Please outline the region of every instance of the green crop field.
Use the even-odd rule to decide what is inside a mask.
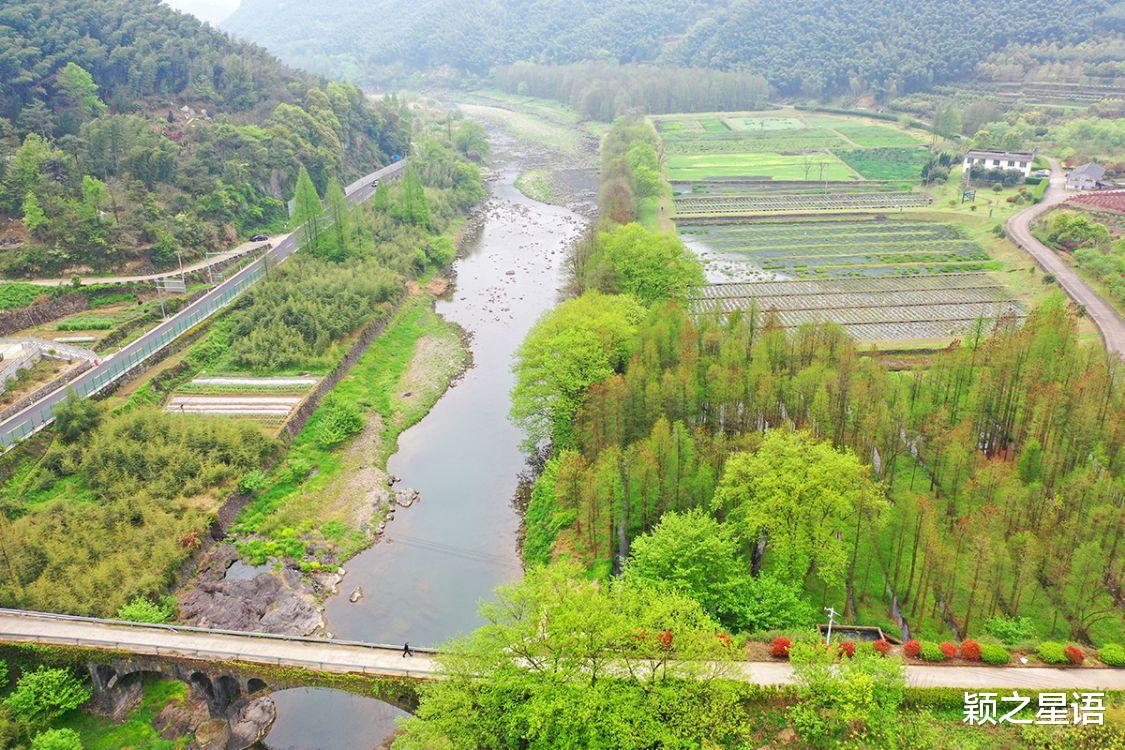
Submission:
[[[861,147],[912,146],[920,144],[920,139],[908,132],[889,125],[871,124],[864,124],[847,121],[836,121],[831,127],[852,142]]]
[[[863,178],[870,180],[918,180],[921,176],[922,169],[929,159],[929,150],[923,147],[887,147],[881,148],[838,150],[833,152],[848,165],[861,174]]]
[[[693,182],[700,186],[710,181],[739,179],[769,182],[845,183],[867,181],[866,189],[878,191],[881,184],[900,182],[908,189],[919,184],[928,153],[922,145],[923,138],[894,125],[867,121],[854,117],[831,115],[812,115],[802,112],[780,111],[776,114],[732,114],[726,117],[685,115],[656,117],[655,124],[663,139],[668,179],[679,182]],[[795,212],[819,211],[806,205],[794,205]]]
[[[809,154],[786,154],[767,152],[753,153],[707,154],[669,154],[668,159],[668,177],[673,180],[688,181],[721,178],[745,178],[802,181],[850,181],[856,178],[846,165],[833,155],[823,152],[816,152]]]
[[[741,131],[767,131],[803,129],[807,127],[803,121],[794,117],[770,117],[735,117],[727,118],[726,122],[732,130]]]
[[[18,283],[0,283],[0,310],[16,309],[27,305],[50,290],[44,287],[30,284]]]

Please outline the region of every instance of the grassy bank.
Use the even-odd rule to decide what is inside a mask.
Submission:
[[[389,499],[385,463],[395,450],[398,435],[426,415],[468,361],[468,352],[458,328],[434,313],[431,296],[410,299],[388,327],[360,359],[354,368],[328,395],[293,442],[286,457],[268,476],[261,491],[245,509],[235,529],[241,551],[257,563],[273,557],[306,558],[311,563],[323,552],[332,551],[337,558],[345,559],[368,545],[381,518],[381,505]],[[362,427],[347,440],[332,443],[324,438],[342,408],[362,412]]]

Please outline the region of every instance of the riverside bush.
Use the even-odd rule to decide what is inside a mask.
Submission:
[[[908,658],[918,658],[921,652],[921,643],[917,640],[912,639],[906,642],[903,646],[903,653]]]
[[[961,657],[969,661],[981,661],[982,651],[980,644],[971,640],[966,640],[961,643],[960,649]]]
[[[938,645],[940,649],[947,659],[954,658],[957,656],[958,650],[957,646],[950,642],[943,642]]]
[[[1077,665],[1081,665],[1085,659],[1085,654],[1082,649],[1075,645],[1068,645],[1064,650],[1064,654],[1070,663]]]

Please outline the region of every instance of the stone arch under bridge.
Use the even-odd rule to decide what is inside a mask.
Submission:
[[[92,660],[87,663],[93,690],[92,707],[100,713],[112,716],[122,716],[136,702],[142,687],[142,680],[145,675],[152,674],[179,680],[206,702],[210,715],[215,719],[233,719],[249,701],[279,690],[307,686],[319,686],[347,690],[348,684],[335,684],[330,680],[321,683],[309,682],[299,673],[267,668],[257,671],[252,664],[197,661],[185,658],[137,655],[129,656],[108,656],[104,659]],[[381,691],[376,697],[366,690],[360,692],[410,712],[417,709],[417,694],[412,688]]]

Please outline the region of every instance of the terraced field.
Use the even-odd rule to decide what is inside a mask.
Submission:
[[[253,419],[270,428],[280,428],[300,406],[319,381],[315,377],[273,377],[259,378],[238,376],[199,377],[179,387],[164,407],[167,412],[179,414],[199,414]]]
[[[998,284],[985,274],[964,273],[913,278],[805,280],[721,283],[704,287],[691,304],[699,314],[720,315],[755,309],[761,313],[773,315],[781,326],[790,327],[816,322],[833,322],[841,325],[854,337],[863,341],[946,339],[962,335],[971,329],[979,319],[994,319],[1005,316],[1023,317],[1024,311]]]
[[[763,193],[747,195],[714,195],[700,196],[686,195],[676,196],[674,200],[676,216],[681,219],[708,217],[746,217],[762,215],[815,211],[883,210],[923,207],[930,204],[930,198],[924,192],[844,192],[796,194],[792,193]]]
[[[779,223],[709,224],[682,227],[682,234],[691,246],[705,249],[703,255],[724,260],[724,272],[731,276],[730,266],[743,263],[751,273],[763,271],[794,278],[818,277],[837,278],[868,276],[910,276],[991,270],[995,265],[986,252],[952,225],[932,224],[922,222],[865,220]]]
[[[700,314],[723,314],[754,309],[774,314],[781,325],[791,327],[811,322],[836,322],[861,341],[945,340],[963,334],[976,320],[1023,315],[1021,307],[1001,285],[984,272],[995,267],[987,253],[954,225],[912,221],[864,220],[850,220],[706,224],[680,228],[686,240],[704,259],[710,284],[700,289],[691,305]]]
[[[872,185],[860,191],[882,192],[888,187],[908,191],[918,185],[929,153],[918,134],[895,126],[847,116],[811,114],[791,109],[765,113],[658,116],[653,121],[662,138],[668,178],[675,184],[692,186],[692,190],[725,182],[819,186],[827,192],[843,192],[843,187],[829,191],[828,182],[840,187],[856,181]],[[918,198],[893,202],[879,198],[842,207],[831,199],[800,200],[801,188],[788,188],[785,195],[767,205],[716,210],[715,216],[778,212],[817,212],[853,208],[881,209],[924,205]],[[700,215],[694,210],[682,215]]]

